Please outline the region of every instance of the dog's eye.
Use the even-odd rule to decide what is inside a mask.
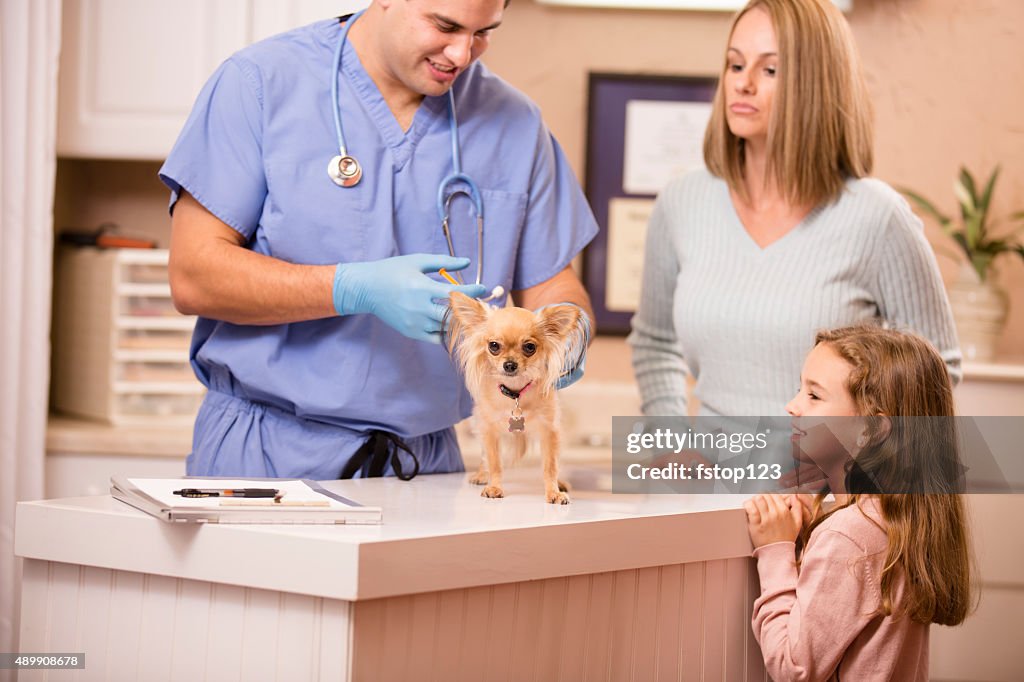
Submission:
[[[500,345],[497,341],[492,341],[488,343],[488,351],[493,355],[497,355],[500,351]]]
[[[536,344],[528,341],[522,345],[522,349],[523,353],[527,356],[532,356],[536,352],[537,348]]]

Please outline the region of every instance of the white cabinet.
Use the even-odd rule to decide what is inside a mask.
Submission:
[[[251,0],[252,10],[252,30],[250,43],[283,31],[329,17],[342,15],[357,11],[369,5],[370,0],[292,0],[287,2],[280,0]]]
[[[154,0],[65,0],[59,82],[57,153],[69,157],[161,160],[168,154],[202,86],[218,64],[235,51],[256,40],[322,18],[339,15],[366,5],[369,0],[215,0],[180,0],[170,3]]]
[[[609,8],[635,10],[679,10],[702,11],[724,11],[732,13],[741,9],[747,4],[746,0],[537,0],[540,4],[557,5],[590,8]],[[845,12],[852,11],[853,0],[833,0],[834,4]]]
[[[179,0],[175,3],[129,0],[65,0],[59,82],[57,151],[60,156],[101,158],[158,159],[166,157],[203,83],[222,60],[248,42],[250,11],[247,0]]]

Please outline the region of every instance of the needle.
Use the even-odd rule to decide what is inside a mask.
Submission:
[[[504,293],[504,286],[498,285],[493,288],[489,296],[480,299],[483,303],[501,297]],[[458,286],[459,284],[444,268],[440,268],[438,272],[440,275],[453,285]]]

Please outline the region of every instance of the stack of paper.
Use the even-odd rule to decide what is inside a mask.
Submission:
[[[263,524],[286,523],[369,524],[382,522],[381,507],[368,507],[329,491],[314,481],[295,479],[241,479],[205,478],[152,479],[111,477],[111,496],[165,521],[204,523],[250,523]],[[228,491],[248,488],[275,489],[277,497],[247,497],[220,495],[201,497],[186,497],[174,492],[189,489]]]

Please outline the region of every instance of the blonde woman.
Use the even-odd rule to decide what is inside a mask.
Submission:
[[[840,12],[827,0],[752,0],[734,20],[704,145],[706,168],[673,180],[659,196],[648,230],[642,294],[629,339],[645,415],[686,415],[686,374],[695,377],[695,394],[705,415],[780,415],[799,378],[802,360],[812,345],[816,331],[872,319],[920,333],[939,349],[954,381],[959,380],[960,355],[949,306],[934,257],[919,222],[900,195],[882,181],[868,177],[872,166],[872,124],[866,89],[849,27]]]

